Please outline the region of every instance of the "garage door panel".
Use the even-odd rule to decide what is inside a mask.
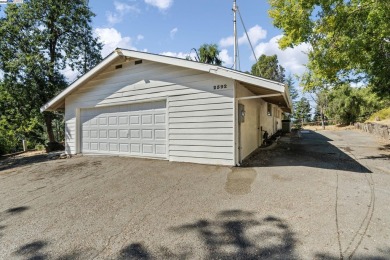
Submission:
[[[117,136],[117,130],[109,130],[108,134],[109,132],[109,138],[117,138],[118,134]]]
[[[158,125],[165,125],[166,123],[166,119],[165,121],[166,115],[164,114],[155,114],[154,116],[155,120],[155,124]]]
[[[139,139],[141,137],[140,132],[140,130],[138,129],[133,129],[135,130],[130,130],[130,138],[133,139]]]
[[[166,153],[166,145],[162,145],[156,144],[155,148],[156,150],[155,149],[156,154],[161,155],[165,155]]]
[[[110,143],[109,147],[110,151],[117,152],[119,152],[118,145],[117,143]]]
[[[90,150],[93,151],[98,151],[98,143],[96,142],[91,142],[90,145]]]
[[[120,152],[129,152],[129,144],[125,144],[121,143],[120,146]]]
[[[95,139],[99,138],[98,137],[98,130],[91,130],[90,133],[90,138]]]
[[[152,140],[153,138],[153,130],[149,129],[143,129],[142,132],[142,137],[143,139]]]
[[[119,137],[122,138],[128,138],[128,134],[129,130],[119,130]]]
[[[142,146],[142,150],[143,154],[153,154],[153,144],[143,144]]]
[[[128,116],[120,116],[118,117],[119,125],[128,125],[129,120],[128,122]]]
[[[131,149],[131,152],[139,154],[141,152],[141,148],[140,144],[138,144],[134,143],[136,144],[132,144],[130,145]]]
[[[158,140],[165,140],[166,138],[166,130],[164,129],[156,129],[155,132],[155,139]]]
[[[166,115],[165,102],[158,102],[154,103],[148,103],[133,105],[116,106],[101,108],[82,109],[80,118],[81,120],[82,132],[82,152],[87,153],[119,154],[152,157],[166,157],[167,151],[166,141],[167,135],[166,128]]]
[[[117,124],[117,117],[115,116],[109,116],[108,123],[109,121],[109,126],[117,126],[118,122]]]
[[[140,116],[138,115],[132,115],[134,116],[130,116],[130,125],[140,125]]]
[[[107,118],[105,117],[99,117],[98,122],[99,122],[99,126],[107,126]]]
[[[142,115],[142,122],[141,120],[142,125],[149,125],[153,124],[153,116],[150,114],[146,115]]]
[[[102,151],[108,151],[108,144],[105,142],[100,142],[99,145],[99,150]]]

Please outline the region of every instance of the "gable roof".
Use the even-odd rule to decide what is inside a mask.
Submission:
[[[39,109],[41,112],[48,111],[55,111],[64,101],[66,97],[98,73],[104,69],[115,60],[120,57],[124,57],[147,60],[155,62],[187,68],[206,72],[220,76],[233,79],[252,86],[256,86],[275,92],[282,94],[288,109],[288,111],[291,107],[291,100],[286,86],[282,83],[248,74],[235,70],[219,66],[173,57],[143,52],[117,48],[100,63],[88,72],[68,86],[68,87]]]

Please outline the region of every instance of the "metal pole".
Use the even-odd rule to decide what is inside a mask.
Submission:
[[[237,66],[238,50],[237,33],[237,26],[236,15],[237,9],[236,0],[234,0],[233,5],[233,9],[234,21],[233,19],[234,27],[234,69],[237,70]]]

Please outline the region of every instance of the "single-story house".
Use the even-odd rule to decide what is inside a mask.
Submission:
[[[223,67],[178,58],[122,49],[116,49],[98,65],[73,83],[61,93],[42,107],[40,111],[65,111],[65,145],[67,154],[91,154],[118,155],[165,159],[171,161],[229,165],[238,165],[262,143],[263,132],[267,131],[270,135],[281,128],[282,112],[291,112],[291,101],[288,89],[284,84]]]

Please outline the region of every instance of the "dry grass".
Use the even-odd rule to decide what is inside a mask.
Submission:
[[[324,127],[326,132],[328,130],[334,131],[337,130],[349,130],[354,129],[356,128],[352,125],[328,125]],[[324,131],[322,128],[323,127],[319,125],[317,126],[304,126],[303,130],[304,129],[306,130],[319,131]]]
[[[366,121],[369,122],[377,122],[381,123],[383,121],[390,121],[390,107],[388,108],[383,109],[379,111],[378,111],[370,116],[370,118]]]

